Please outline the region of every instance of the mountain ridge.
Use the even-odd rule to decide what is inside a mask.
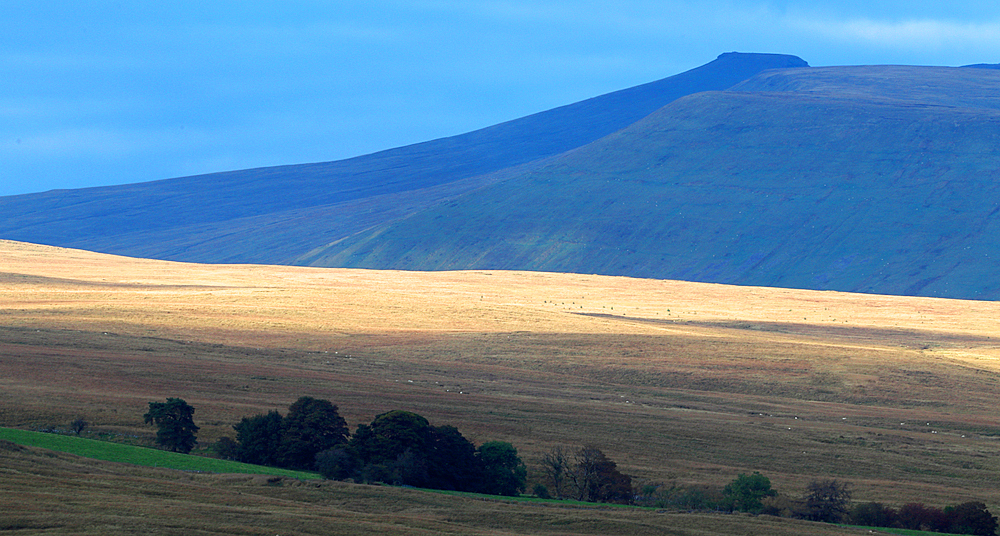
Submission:
[[[338,161],[252,169],[117,186],[48,192],[0,198],[0,237],[50,245],[61,245],[112,253],[201,262],[242,262],[287,263],[288,259],[276,259],[261,251],[225,259],[211,255],[189,256],[184,251],[199,241],[166,246],[173,254],[158,253],[150,241],[169,244],[178,237],[167,236],[173,228],[189,230],[193,224],[202,226],[195,234],[217,233],[217,223],[342,203],[382,195],[439,187],[459,180],[481,177],[549,157],[592,141],[628,125],[678,97],[697,91],[724,89],[760,71],[771,68],[808,66],[802,59],[787,55],[726,53],[706,65],[661,80],[596,97],[467,133]],[[133,247],[120,247],[121,239]],[[265,220],[257,225],[274,224]]]
[[[730,53],[686,73],[465,134],[342,161],[218,174],[99,190],[103,197],[84,190],[0,200],[0,237],[129,255],[175,260],[417,270],[496,269],[555,271],[809,289],[1000,300],[1000,285],[989,278],[1000,249],[990,237],[1000,235],[997,149],[1000,136],[1000,76],[996,69],[895,66],[813,67],[793,56]],[[128,226],[172,208],[161,223]],[[225,195],[211,196],[204,189],[221,189]]]

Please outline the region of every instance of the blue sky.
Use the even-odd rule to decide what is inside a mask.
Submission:
[[[346,2],[49,2],[0,0],[0,195],[135,182],[262,166],[334,160],[461,133],[682,72],[730,51],[787,53],[800,56],[814,66],[868,64],[962,65],[973,63],[1000,63],[1000,2],[967,1],[952,7],[940,2],[797,0],[774,1],[574,0],[434,0]]]

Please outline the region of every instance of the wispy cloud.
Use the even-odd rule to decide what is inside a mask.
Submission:
[[[881,47],[903,50],[931,50],[946,47],[1000,47],[1000,21],[973,23],[930,19],[891,21],[867,19],[829,20],[794,18],[788,21],[793,28],[829,39],[853,43],[863,43]]]

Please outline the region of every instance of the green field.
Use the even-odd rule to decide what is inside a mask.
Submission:
[[[0,427],[0,438],[20,445],[47,449],[104,461],[110,461],[150,467],[155,467],[197,472],[255,474],[281,476],[303,479],[320,479],[320,475],[314,473],[274,468],[141,447],[63,435],[6,428]]]

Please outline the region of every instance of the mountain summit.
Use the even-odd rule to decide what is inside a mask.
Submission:
[[[1000,208],[997,149],[1000,132],[1000,70],[986,69],[888,66],[812,68],[795,56],[729,53],[689,72],[465,134],[336,162],[257,169],[128,185],[0,198],[0,237],[135,256],[202,262],[233,262],[427,270],[454,269],[520,269],[589,273],[755,285],[981,299],[1000,299],[1000,282],[992,281]]]

